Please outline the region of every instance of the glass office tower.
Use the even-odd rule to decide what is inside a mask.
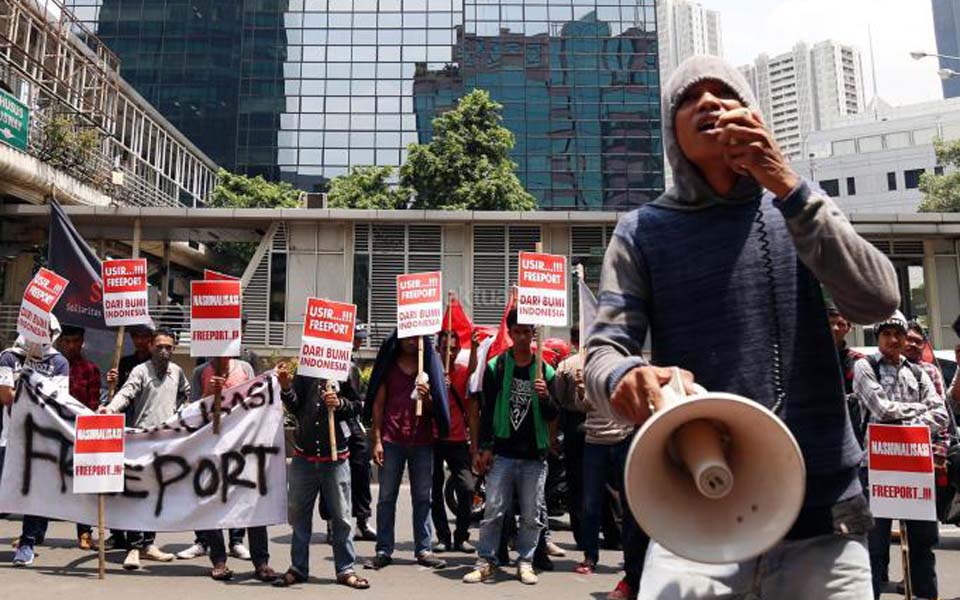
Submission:
[[[545,209],[623,209],[656,197],[663,186],[655,0],[246,0],[235,2],[168,0],[102,0],[97,26],[99,34],[121,58],[124,75],[176,125],[227,168],[281,178],[309,191],[323,188],[328,180],[357,165],[401,165],[409,143],[429,141],[432,118],[474,88],[485,88],[504,108],[504,123],[516,136],[515,160],[521,181]],[[187,97],[210,108],[201,117],[180,116]],[[99,0],[72,0],[87,5]],[[167,40],[177,39],[168,51]]]

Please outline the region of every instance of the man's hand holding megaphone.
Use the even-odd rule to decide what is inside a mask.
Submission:
[[[621,380],[611,396],[611,403],[615,410],[634,423],[639,425],[644,423],[652,414],[663,407],[662,387],[670,382],[674,374],[674,369],[669,367],[643,366],[629,371]],[[691,372],[680,369],[681,378],[686,392],[691,395],[696,393],[694,386],[694,377]]]

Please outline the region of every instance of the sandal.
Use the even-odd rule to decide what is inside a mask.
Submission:
[[[595,565],[592,561],[588,560],[584,560],[575,567],[574,571],[579,574],[584,575],[589,575],[594,573],[595,569]]]
[[[210,576],[213,580],[218,581],[226,581],[232,579],[233,573],[225,564],[221,564],[215,566],[210,572]]]
[[[288,569],[280,578],[273,581],[272,585],[279,588],[288,587],[297,584],[306,582],[306,578],[296,571],[292,569]]]
[[[260,581],[269,583],[277,580],[279,576],[269,565],[260,565],[255,568],[254,578]]]
[[[367,580],[356,575],[357,574],[352,572],[337,577],[337,584],[360,590],[367,589],[371,586]]]

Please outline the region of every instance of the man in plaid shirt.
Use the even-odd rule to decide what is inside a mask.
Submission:
[[[929,427],[933,440],[950,424],[944,402],[927,373],[918,366],[910,364],[904,355],[907,332],[907,321],[898,310],[888,319],[875,325],[879,353],[858,360],[855,365],[853,388],[860,401],[861,410],[867,422],[907,425],[923,425]],[[907,535],[910,546],[910,572],[915,598],[933,599],[938,597],[935,555],[932,550],[939,542],[938,522],[907,520]],[[877,518],[868,540],[875,600],[879,598],[886,585],[889,564],[891,519]]]

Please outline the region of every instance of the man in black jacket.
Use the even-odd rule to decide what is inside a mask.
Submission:
[[[338,392],[321,379],[302,376],[292,376],[286,363],[280,363],[277,368],[277,376],[282,389],[281,398],[286,408],[296,416],[298,424],[295,443],[295,453],[289,470],[288,485],[289,518],[293,531],[291,547],[291,567],[274,585],[285,587],[308,580],[309,546],[312,533],[312,520],[318,495],[321,491],[331,519],[332,539],[337,583],[361,590],[369,587],[368,581],[356,575],[354,565],[356,557],[352,539],[351,508],[351,484],[348,446],[349,428],[345,423],[360,411],[360,398],[349,382],[340,383]],[[336,449],[332,449],[328,426],[328,411],[334,411]]]

